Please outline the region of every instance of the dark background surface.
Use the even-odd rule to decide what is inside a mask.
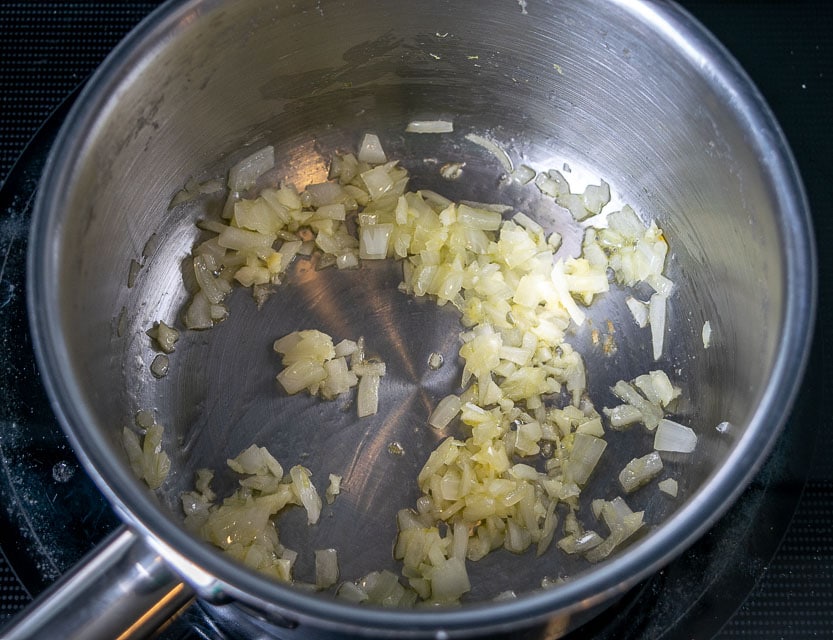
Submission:
[[[627,638],[796,638],[833,637],[833,426],[827,406],[831,395],[830,380],[831,268],[828,247],[833,230],[833,3],[810,0],[789,2],[682,2],[731,52],[754,80],[779,120],[799,164],[810,201],[819,250],[819,316],[807,379],[781,443],[740,502],[692,551],[627,596],[609,615],[572,637]],[[28,206],[49,145],[75,91],[131,27],[159,4],[155,2],[2,2],[0,10],[0,310],[0,530],[0,626],[114,527],[117,521],[82,473],[55,424],[32,366],[21,286]],[[166,637],[222,637],[222,630],[201,623],[205,613],[198,608],[167,630]],[[28,493],[35,484],[44,490],[45,499]]]

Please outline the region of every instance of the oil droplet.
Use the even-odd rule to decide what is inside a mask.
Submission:
[[[53,479],[57,482],[64,483],[70,480],[73,476],[75,472],[75,467],[66,461],[59,461],[53,466],[52,471]]]
[[[169,358],[161,353],[155,357],[151,365],[150,370],[154,377],[159,378],[166,376],[169,370]]]

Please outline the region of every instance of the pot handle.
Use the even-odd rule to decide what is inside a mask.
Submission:
[[[42,594],[0,633],[5,640],[33,640],[43,638],[61,638],[67,640],[102,640],[146,638],[167,620],[192,601],[194,593],[169,567],[159,553],[151,548],[143,538],[126,526],[121,526]]]

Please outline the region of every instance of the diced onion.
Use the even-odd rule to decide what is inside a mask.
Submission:
[[[269,452],[265,447],[261,447],[253,444],[247,449],[241,452],[236,458],[227,460],[227,464],[231,469],[240,474],[251,475],[266,475],[270,474],[278,480],[281,480],[283,476],[283,470],[280,464]]]
[[[626,427],[643,420],[643,413],[636,407],[629,404],[622,404],[611,409],[605,408],[603,410],[608,417],[611,425],[614,429],[619,429]]]
[[[357,406],[357,412],[359,418],[377,414],[378,409],[380,376],[376,375],[365,375],[360,378],[358,385]]]
[[[287,393],[291,395],[308,388],[319,385],[327,377],[327,372],[322,364],[310,359],[301,359],[292,363],[283,370],[277,376],[278,382],[283,386]]]
[[[428,423],[433,427],[437,429],[443,429],[458,415],[461,409],[461,402],[459,397],[453,394],[445,397],[439,402],[428,418]]]
[[[661,405],[665,407],[671,403],[676,398],[680,395],[680,389],[673,386],[667,374],[661,370],[655,370],[648,373],[653,386],[654,391],[658,398]]]
[[[579,423],[576,429],[576,433],[591,435],[596,437],[601,438],[605,435],[604,429],[600,417],[596,417]]]
[[[611,195],[608,183],[601,179],[600,185],[588,185],[582,195],[585,209],[589,214],[599,214],[604,206],[610,202]]]
[[[512,172],[512,178],[520,184],[525,185],[532,181],[536,175],[536,171],[527,165],[521,165]]]
[[[584,322],[585,316],[584,312],[580,309],[573,299],[568,288],[564,271],[564,264],[562,260],[558,260],[551,270],[553,284],[560,303],[566,309],[570,316],[577,326],[581,326]]]
[[[255,185],[258,178],[265,173],[273,168],[275,163],[274,150],[273,146],[266,146],[243,159],[237,163],[229,170],[228,185],[232,192],[236,192],[243,191]]]
[[[340,586],[337,592],[337,597],[346,601],[354,603],[359,603],[366,602],[369,598],[367,592],[359,586],[351,582],[343,582]]]
[[[603,541],[602,537],[596,532],[591,530],[583,533],[577,536],[572,534],[565,537],[558,541],[558,545],[565,553],[572,554],[582,554],[600,545]]]
[[[320,218],[338,220],[345,220],[346,216],[346,210],[343,203],[336,203],[330,204],[323,205],[317,208],[315,214],[315,218]]]
[[[397,576],[390,571],[384,570],[377,572],[372,572],[360,580],[359,584],[368,595],[367,603],[390,607],[405,607],[413,603],[416,594],[412,591],[407,590],[400,584]]]
[[[329,483],[327,488],[325,491],[325,498],[327,503],[331,504],[335,501],[335,497],[341,493],[341,486],[342,476],[334,474],[329,474]]]
[[[361,228],[360,243],[360,252],[359,254],[362,259],[383,259],[387,256],[389,243],[393,228],[392,224],[365,225]]]
[[[461,559],[452,557],[432,569],[430,576],[431,590],[431,599],[436,602],[456,602],[460,596],[471,589],[471,587],[465,565]]]
[[[671,478],[667,478],[657,483],[658,488],[663,492],[675,498],[678,494],[678,483],[676,479]]]
[[[363,338],[356,342],[345,340],[334,346],[332,336],[316,330],[302,330],[288,334],[274,342],[273,350],[283,355],[282,360],[285,367],[277,376],[277,380],[290,396],[305,389],[311,394],[318,394],[325,399],[332,400],[359,384],[359,399],[357,403],[360,418],[375,414],[378,406],[378,379],[385,375],[386,369],[384,362],[364,360]],[[359,379],[370,379],[362,386]],[[349,367],[347,361],[348,356],[350,360]]]
[[[648,374],[643,374],[634,379],[633,383],[646,398],[651,403],[656,406],[661,406],[664,404],[659,394],[659,391],[654,383],[654,378]]]
[[[627,493],[631,493],[642,486],[646,484],[657,475],[663,469],[662,460],[656,451],[639,458],[634,458],[623,468],[619,475],[619,480],[622,487]]]
[[[222,230],[218,238],[218,242],[223,248],[244,251],[271,248],[276,238],[274,235],[269,235],[229,226]]]
[[[654,444],[654,450],[661,451],[687,453],[691,453],[696,448],[697,440],[697,436],[691,428],[668,419],[661,419],[655,433]]]
[[[710,345],[711,341],[711,337],[712,331],[711,326],[709,321],[705,321],[702,330],[702,340],[704,349],[708,349]]]
[[[562,175],[558,171],[546,173],[539,173],[535,179],[535,185],[541,192],[554,198],[560,197],[562,193],[569,193],[569,185]]]
[[[128,460],[136,476],[144,480],[150,489],[154,490],[159,488],[167,477],[171,467],[170,457],[162,450],[162,441],[165,428],[155,423],[147,428],[141,441],[136,433],[125,427],[122,433],[122,444],[127,454]]]
[[[606,441],[588,434],[576,433],[569,459],[567,470],[565,477],[579,485],[585,484],[597,464],[607,445]]]
[[[652,286],[657,293],[667,297],[672,293],[674,285],[672,281],[660,274],[654,273],[644,279]]]
[[[360,377],[365,376],[374,376],[381,377],[386,374],[386,367],[385,363],[372,361],[363,360],[352,365],[352,371]]]
[[[405,131],[409,133],[448,133],[453,132],[453,122],[442,120],[416,120],[408,123]]]
[[[183,318],[185,326],[190,329],[206,329],[211,328],[214,324],[211,313],[211,304],[204,294],[200,291],[195,294],[190,303]]]
[[[307,468],[297,465],[290,469],[290,475],[292,482],[293,492],[297,495],[307,512],[308,523],[313,524],[317,523],[321,513],[322,502],[317,492],[310,479],[311,474]]]
[[[384,165],[380,165],[362,173],[361,178],[367,188],[368,194],[371,199],[379,199],[393,189],[394,185],[394,181],[389,171]]]
[[[349,197],[343,186],[336,182],[325,182],[306,186],[305,193],[309,198],[309,206],[316,208],[316,217],[328,217],[334,219],[345,219],[334,215],[327,215],[328,212],[338,212],[340,215],[344,213],[344,203]],[[328,209],[332,207],[336,208]]]
[[[380,141],[378,135],[371,133],[366,133],[363,138],[357,156],[359,161],[374,164],[382,164],[388,161]]]
[[[159,347],[164,353],[169,354],[173,352],[175,348],[175,344],[180,336],[179,331],[171,327],[160,321],[148,333],[155,341]]]
[[[642,415],[643,424],[650,430],[654,430],[662,418],[663,413],[661,408],[653,404],[646,399],[632,386],[626,382],[620,380],[614,385],[613,390],[614,394],[626,403],[631,405],[638,409]]]
[[[500,213],[481,209],[477,209],[464,204],[460,204],[457,209],[457,216],[460,224],[473,229],[490,230],[497,230],[502,222],[502,218]]]
[[[334,350],[334,357],[342,357],[349,356],[356,352],[358,348],[357,343],[351,340],[345,339],[335,345]]]
[[[637,299],[632,296],[628,296],[625,302],[631,312],[636,323],[641,329],[647,326],[649,321],[648,304]]]
[[[663,352],[664,339],[666,320],[666,312],[667,296],[659,293],[656,293],[651,296],[649,304],[649,321],[651,328],[653,355],[654,360],[659,360]]]
[[[601,501],[599,514],[610,530],[609,536],[596,546],[585,553],[585,558],[591,562],[598,562],[609,556],[615,549],[621,545],[643,526],[643,512],[632,512],[622,498],[618,497],[609,502]]]
[[[315,551],[315,586],[320,589],[325,589],[335,584],[338,580],[339,574],[337,554],[337,550],[330,548]]]

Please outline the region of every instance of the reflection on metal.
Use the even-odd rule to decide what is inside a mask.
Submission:
[[[54,584],[4,630],[4,638],[15,640],[38,638],[60,638],[68,640],[102,640],[116,638],[123,640],[148,637],[162,624],[191,602],[194,592],[174,576],[165,561],[131,530],[123,526],[80,562],[78,566]]]

